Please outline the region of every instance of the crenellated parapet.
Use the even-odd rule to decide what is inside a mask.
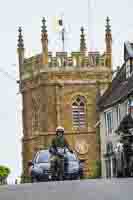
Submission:
[[[98,66],[100,67],[102,66],[106,66],[106,58],[105,54],[101,55],[100,54],[99,52],[88,52],[88,55],[83,56],[81,52],[72,52],[69,56],[67,52],[56,52],[56,54],[54,57],[51,51],[48,54],[48,65],[46,65],[42,64],[42,56],[41,54],[28,58],[24,59],[23,70],[22,77],[20,78],[24,79],[32,77],[32,75],[34,75],[38,74],[42,72],[50,71],[67,70],[71,70],[94,67],[94,68]]]

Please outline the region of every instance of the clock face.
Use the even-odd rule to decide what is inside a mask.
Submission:
[[[88,151],[89,147],[87,143],[84,139],[80,140],[77,140],[75,144],[75,150],[80,154],[86,154]]]

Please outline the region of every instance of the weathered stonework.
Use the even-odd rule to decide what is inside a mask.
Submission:
[[[23,150],[22,154],[23,160],[23,173],[27,176],[27,162],[32,159],[36,151],[43,148],[47,148],[50,144],[52,139],[55,135],[55,130],[58,125],[64,126],[65,130],[65,136],[72,147],[78,154],[79,157],[86,160],[85,165],[85,173],[87,177],[93,175],[93,162],[100,159],[99,144],[97,140],[96,129],[95,125],[97,121],[96,100],[98,91],[97,86],[99,87],[100,91],[106,89],[111,81],[111,66],[106,64],[106,58],[111,59],[111,55],[109,56],[106,51],[102,56],[99,52],[89,52],[87,56],[84,56],[84,51],[81,47],[82,52],[73,52],[70,58],[67,53],[61,52],[56,52],[56,57],[52,57],[52,53],[48,52],[48,59],[41,58],[43,56],[47,56],[44,51],[41,55],[38,55],[24,60],[24,63],[20,62],[21,73],[20,74],[20,91],[22,95],[23,101]],[[77,96],[85,97],[85,114],[86,126],[83,128],[76,128],[73,126],[72,111],[72,103]],[[23,55],[23,49],[19,48],[19,60],[21,56],[21,50]],[[43,63],[47,59],[48,63]]]

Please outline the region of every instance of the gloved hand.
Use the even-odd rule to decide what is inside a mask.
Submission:
[[[70,148],[70,153],[74,154],[73,153],[73,150],[71,149]]]

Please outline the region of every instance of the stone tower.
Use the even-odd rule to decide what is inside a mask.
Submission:
[[[65,130],[65,136],[73,149],[76,151],[80,159],[85,159],[85,168],[84,168],[86,176],[94,176],[95,164],[98,159],[99,161],[99,150],[96,133],[97,113],[96,108],[97,86],[100,90],[100,93],[103,93],[111,81],[112,67],[111,56],[112,58],[112,40],[109,19],[107,21],[105,37],[106,41],[106,51],[102,54],[99,52],[87,52],[84,30],[84,27],[81,28],[80,51],[71,53],[71,56],[68,56],[67,52],[57,52],[55,57],[48,50],[48,34],[46,26],[46,21],[43,17],[42,23],[41,38],[42,48],[42,52],[39,54],[29,58],[24,58],[24,46],[21,27],[19,28],[18,53],[20,77],[19,84],[22,97],[23,111],[22,109],[23,121],[23,138],[22,142],[23,148],[22,154],[23,162],[23,174],[27,177],[27,162],[31,160],[36,151],[40,149],[48,148],[52,138],[55,136],[55,130],[58,125],[64,126]]]

